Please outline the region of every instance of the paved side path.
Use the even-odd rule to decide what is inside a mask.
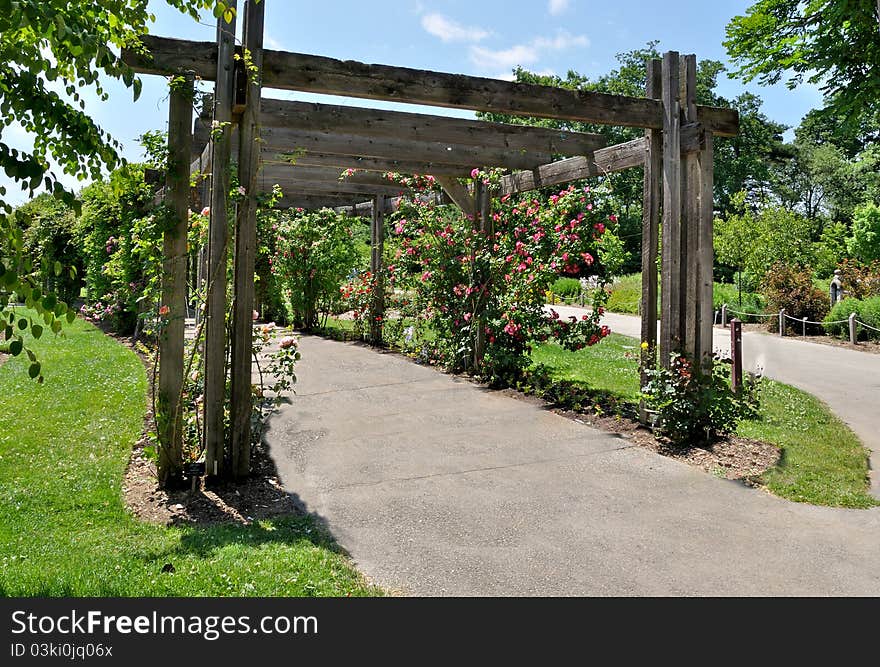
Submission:
[[[871,452],[871,491],[880,499],[880,355],[845,348],[813,343],[756,332],[745,332],[743,336],[743,352],[745,369],[761,366],[767,376],[802,389],[820,398],[856,433]],[[602,319],[613,331],[629,336],[640,337],[640,317],[608,313]],[[716,327],[714,331],[714,348],[730,354],[730,330]],[[571,315],[580,316],[585,310],[576,307],[552,306],[564,317]]]
[[[333,534],[367,576],[380,585],[412,595],[880,595],[880,510],[840,510],[796,504],[714,477],[518,399],[493,392],[392,355],[313,337],[303,337],[297,396],[272,420],[267,439],[286,488],[326,521]]]

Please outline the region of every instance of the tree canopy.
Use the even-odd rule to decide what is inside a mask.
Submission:
[[[864,122],[866,115],[877,125],[880,90],[880,2],[872,0],[760,0],[746,10],[745,15],[734,17],[727,26],[725,46],[731,59],[740,68],[732,73],[748,82],[756,79],[763,84],[775,84],[787,76],[786,83],[791,89],[805,82],[818,85],[825,96],[828,111],[854,125]]]

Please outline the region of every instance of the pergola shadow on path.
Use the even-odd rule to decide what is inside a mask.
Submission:
[[[183,317],[186,306],[186,233],[192,171],[204,175],[202,193],[211,210],[205,281],[206,286],[204,431],[208,476],[241,478],[250,471],[252,327],[257,194],[278,184],[284,193],[280,207],[344,207],[371,214],[372,269],[381,276],[382,217],[401,188],[384,179],[381,172],[432,174],[442,186],[447,197],[473,218],[475,228],[492,234],[491,196],[480,180],[464,181],[474,168],[501,167],[511,172],[502,180],[501,195],[523,192],[635,167],[644,167],[642,340],[650,346],[643,363],[667,363],[672,350],[705,359],[712,353],[712,277],[713,135],[731,136],[739,132],[737,111],[696,105],[696,56],[668,52],[647,64],[645,97],[637,98],[343,60],[262,48],[266,1],[246,0],[243,10],[243,45],[235,45],[235,23],[218,18],[216,42],[197,42],[145,35],[139,49],[126,50],[122,57],[138,73],[172,76],[166,197],[177,223],[166,233],[162,304],[170,309],[160,342],[159,399],[163,468],[176,475],[181,467],[181,434],[178,398],[183,380]],[[420,114],[263,98],[262,89],[269,88],[443,107],[644,128],[645,137],[608,147],[599,135]],[[194,78],[214,82],[213,118],[192,120]],[[245,193],[238,206],[231,240],[226,229],[230,216],[227,204],[233,151],[237,154],[237,176]],[[229,342],[225,331],[227,250],[234,243],[233,324]],[[231,353],[231,433],[223,432],[227,347]],[[656,336],[657,261],[661,215],[662,232],[660,337]],[[360,170],[342,181],[339,177],[342,169]],[[378,315],[384,305],[377,299],[372,308]]]

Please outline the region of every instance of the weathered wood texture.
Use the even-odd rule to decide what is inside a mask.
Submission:
[[[383,65],[373,65],[318,56],[267,50],[264,56],[264,87],[445,107],[469,109],[528,116],[576,120],[595,123],[661,129],[663,124],[662,105],[655,100],[603,94],[589,91],[573,91],[553,87]],[[209,80],[216,75],[216,56],[213,44],[146,35],[140,38],[146,54],[125,48],[122,58],[138,73],[167,75],[182,65],[192,69],[201,77]],[[731,136],[737,133],[738,116],[735,110],[699,107],[699,119],[716,134]]]
[[[643,164],[645,157],[645,140],[640,138],[631,141],[597,150],[590,156],[579,156],[541,165],[533,170],[519,172],[502,177],[501,194],[509,194],[562,184],[576,180],[603,175]]]
[[[664,110],[662,177],[663,191],[661,282],[661,319],[659,349],[661,365],[668,367],[672,350],[681,350],[682,335],[680,302],[681,286],[680,282],[681,220],[681,189],[679,56],[677,52],[666,52],[662,61],[662,99]]]
[[[263,53],[263,35],[265,2],[246,1],[245,6],[244,45],[250,53],[254,71],[247,80],[245,108],[240,123],[240,139],[238,169],[239,182],[245,189],[245,196],[239,205],[236,223],[235,246],[234,295],[231,361],[231,418],[232,474],[237,479],[243,479],[250,474],[252,394],[253,332],[253,317],[255,298],[254,270],[256,250],[257,176],[260,152],[260,106]]]
[[[714,207],[714,155],[713,150],[714,136],[706,131],[704,138],[704,148],[699,155],[700,187],[699,242],[698,260],[699,282],[698,280],[699,322],[698,334],[699,338],[698,353],[701,359],[708,361],[712,356],[714,350],[713,339],[714,310],[713,279],[714,252],[713,241]]]
[[[407,190],[405,186],[396,183],[382,174],[364,171],[347,174],[342,169],[331,167],[316,167],[298,164],[294,165],[272,163],[268,164],[264,163],[261,173],[261,179],[280,177],[293,180],[314,181],[325,181],[330,183],[345,184],[372,185],[386,187],[394,187],[400,190]]]
[[[384,219],[385,199],[383,195],[377,195],[373,199],[371,222],[371,254],[370,269],[374,282],[369,314],[370,324],[369,329],[370,341],[371,345],[381,345],[382,341],[383,324],[385,313],[385,280],[383,266],[384,238]]]
[[[459,165],[430,161],[422,161],[402,160],[394,158],[378,158],[314,152],[309,151],[293,158],[293,163],[298,166],[332,167],[341,171],[348,168],[359,169],[376,172],[394,172],[406,174],[421,174],[446,175],[464,177],[470,173],[472,167],[468,165]],[[263,151],[262,156],[264,164],[285,163],[290,163],[289,159],[284,159],[282,155],[271,151]]]
[[[437,176],[437,181],[452,201],[467,215],[472,217],[476,215],[476,204],[473,195],[469,192],[468,188],[460,183],[454,178],[442,176]]]
[[[438,142],[503,149],[512,151],[552,153],[569,156],[586,154],[604,146],[607,142],[602,135],[440,116],[354,107],[269,99],[263,99],[262,108],[263,126],[391,139],[419,142]]]
[[[659,241],[659,226],[661,193],[660,180],[662,168],[662,156],[663,144],[661,131],[656,130],[645,130],[645,157],[644,168],[641,271],[642,279],[642,291],[640,308],[641,322],[641,344],[647,345],[647,349],[642,349],[640,355],[640,386],[644,386],[648,379],[646,371],[656,365],[658,276],[657,262]],[[647,63],[646,95],[651,98],[659,98],[661,94],[661,61],[652,59]],[[640,407],[640,418],[643,424],[648,422],[643,403]]]
[[[206,471],[209,480],[226,475],[224,417],[226,401],[226,285],[228,242],[227,196],[230,188],[231,119],[235,40],[235,19],[228,25],[221,16],[217,21],[217,43],[213,47],[215,67],[214,121],[219,126],[207,148],[210,152],[211,178],[211,196],[209,226],[204,362],[205,366],[204,437],[206,461]],[[203,152],[203,163],[208,161]],[[235,9],[236,1],[229,4]]]
[[[681,260],[679,264],[680,274],[680,303],[682,327],[682,350],[694,360],[698,355],[698,272],[697,267],[699,247],[700,185],[699,157],[697,153],[687,153],[682,160],[681,183]],[[679,80],[681,109],[684,123],[696,123],[696,59],[694,55],[685,55],[680,58],[680,67]]]
[[[499,148],[484,148],[477,146],[439,142],[417,142],[387,138],[373,138],[354,135],[272,128],[264,128],[262,134],[264,152],[281,154],[288,153],[295,159],[303,151],[425,162],[436,162],[474,167],[483,166],[492,167],[496,166],[514,169],[530,169],[551,161],[554,156],[550,151],[534,151],[525,153]]]
[[[164,487],[174,486],[181,481],[183,464],[182,443],[181,393],[184,371],[184,335],[186,311],[186,289],[188,212],[190,191],[189,174],[192,140],[192,99],[194,87],[193,74],[184,74],[184,82],[173,87],[171,91],[168,130],[168,168],[165,187],[167,203],[172,213],[174,224],[163,236],[162,295],[160,313],[163,324],[159,340],[159,371],[157,417],[160,445],[158,471],[160,485]]]

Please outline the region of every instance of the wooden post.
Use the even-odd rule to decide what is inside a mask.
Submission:
[[[640,386],[645,386],[648,380],[647,370],[654,367],[656,362],[658,278],[657,265],[660,207],[660,178],[662,170],[663,146],[662,132],[648,129],[645,133],[645,147],[646,151],[644,169],[641,269],[642,277],[641,316],[641,343],[648,346],[640,352]],[[646,97],[658,99],[661,94],[661,61],[652,59],[647,64]],[[643,400],[640,406],[640,421],[644,424],[649,423]]]
[[[373,277],[373,290],[370,308],[370,344],[375,345],[381,345],[385,307],[384,292],[385,284],[383,271],[384,233],[384,217],[385,195],[377,195],[373,198],[371,224],[371,255],[370,270]]]
[[[212,136],[211,185],[206,296],[205,349],[204,440],[207,478],[211,480],[226,474],[224,420],[226,401],[226,300],[227,278],[228,226],[227,200],[230,187],[230,159],[235,40],[235,16],[229,24],[221,16],[217,21],[217,36],[218,52]],[[234,9],[237,1],[233,0],[227,4]]]
[[[714,222],[714,163],[713,136],[711,132],[703,132],[703,148],[698,155],[700,181],[699,202],[699,236],[697,258],[697,270],[700,276],[697,282],[699,307],[698,318],[698,342],[697,346],[698,356],[704,365],[711,363],[713,358],[714,290],[713,274],[714,262],[713,228]]]
[[[785,336],[785,309],[781,309],[778,315],[778,330],[779,336]]]
[[[665,368],[669,366],[672,351],[682,351],[680,258],[681,244],[681,188],[679,54],[675,52],[668,52],[663,55],[661,81],[661,95],[663,106],[663,180],[662,247],[661,274],[661,319],[659,349],[661,363]]]
[[[487,243],[491,243],[494,236],[494,225],[491,212],[491,194],[488,187],[479,179],[475,179],[474,184],[474,202],[476,214],[473,227],[483,235]],[[485,330],[486,324],[485,310],[488,300],[488,291],[477,292],[476,311],[470,325],[475,328],[474,335],[474,352],[473,365],[475,371],[479,371],[485,354],[487,342]],[[480,271],[475,273],[475,283],[474,287],[488,290],[488,276]]]
[[[700,246],[700,204],[701,188],[699,156],[691,151],[684,158],[682,168],[681,195],[681,215],[680,296],[682,328],[682,350],[699,363],[700,295],[700,277],[698,269],[698,261]],[[680,89],[682,114],[686,124],[696,123],[696,58],[692,55],[685,55],[680,61]]]
[[[172,213],[174,225],[163,234],[163,264],[161,305],[159,313],[163,324],[159,342],[159,378],[157,416],[160,445],[158,472],[160,486],[167,488],[179,485],[182,480],[183,459],[181,405],[181,389],[183,384],[184,342],[186,307],[187,234],[190,189],[189,182],[189,170],[192,141],[192,102],[194,91],[194,77],[191,72],[174,79],[171,86],[168,131],[168,168],[166,178],[166,203]]]
[[[245,193],[240,204],[236,221],[234,292],[231,378],[232,475],[239,480],[250,475],[252,393],[253,319],[255,295],[254,272],[256,244],[257,174],[259,168],[260,146],[259,114],[260,110],[263,36],[265,1],[246,0],[244,18],[244,48],[250,55],[250,64],[254,71],[244,70],[248,76],[245,107],[240,123],[239,160],[238,165],[239,182]]]
[[[734,392],[738,391],[742,384],[742,323],[739,319],[733,318],[730,323],[731,347],[731,357],[732,361],[731,374],[731,386]]]
[[[856,345],[857,343],[856,315],[857,313],[851,313],[848,318],[849,332],[849,337],[851,344]]]

